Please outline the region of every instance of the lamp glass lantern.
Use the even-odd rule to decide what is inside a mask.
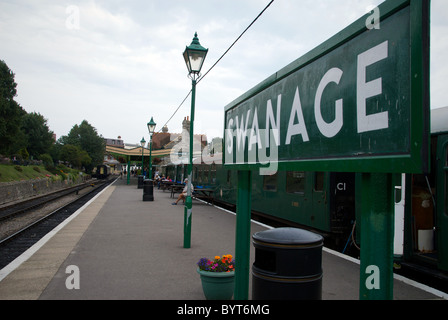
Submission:
[[[153,134],[155,130],[156,124],[153,119],[153,116],[148,124],[147,122],[147,124],[148,130],[151,136]]]
[[[144,138],[144,136],[141,141],[140,142],[140,143],[143,149],[143,147],[144,147],[146,142]]]
[[[201,46],[196,32],[192,42],[189,47],[187,46],[183,54],[186,65],[190,76],[200,76],[200,72],[206,56],[208,51],[209,50]]]

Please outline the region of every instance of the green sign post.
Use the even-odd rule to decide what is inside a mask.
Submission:
[[[428,171],[429,118],[429,0],[400,0],[385,2],[377,8],[377,26],[373,29],[369,24],[372,17],[368,14],[313,50],[276,73],[225,107],[224,164],[238,170],[259,170],[259,174],[273,174],[278,170],[356,172],[363,173],[362,194],[361,276],[360,299],[392,299],[392,251],[389,247],[393,240],[392,173],[415,173]],[[236,254],[241,273],[246,273],[249,262],[248,255],[238,256],[251,240],[246,231],[238,229],[241,223],[237,225]],[[250,192],[239,192],[238,205],[250,209]],[[246,176],[240,173],[238,178],[246,180]],[[237,299],[246,295],[236,295]],[[239,275],[245,279],[248,275]]]
[[[238,191],[237,202],[236,241],[237,244],[235,252],[235,257],[249,257],[250,253],[250,240],[251,222],[251,171],[238,171]],[[249,275],[250,267],[249,263],[246,258],[241,260],[242,261],[236,260],[236,269],[240,270],[240,272],[236,272],[235,279],[235,291],[234,295],[236,300],[247,300],[248,298]]]

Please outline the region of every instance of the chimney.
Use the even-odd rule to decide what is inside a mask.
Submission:
[[[189,133],[190,129],[190,123],[188,115],[187,117],[184,117],[184,121],[182,122],[182,126],[183,130],[187,130]]]

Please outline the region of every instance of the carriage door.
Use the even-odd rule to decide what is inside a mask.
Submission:
[[[348,236],[351,232],[355,217],[355,173],[331,173],[330,182],[330,210],[331,228],[332,232],[340,234],[344,237]]]
[[[325,181],[328,174],[321,172],[313,172],[312,197],[312,209],[314,213],[311,218],[318,220],[316,222],[316,227],[322,230],[329,230],[330,224],[328,220],[327,199],[327,193]]]
[[[448,135],[439,136],[438,142],[437,153],[438,164],[437,165],[437,207],[437,229],[439,268],[448,271]]]

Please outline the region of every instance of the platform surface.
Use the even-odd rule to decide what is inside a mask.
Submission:
[[[18,266],[14,263],[0,271],[0,299],[140,299],[163,300],[204,300],[199,276],[196,271],[196,263],[200,258],[228,254],[235,254],[235,215],[210,205],[193,200],[192,238],[190,249],[183,249],[184,207],[181,202],[175,207],[169,193],[155,189],[153,202],[142,202],[143,191],[136,186],[136,179],[132,179],[129,186],[124,179],[115,182],[81,210],[76,216],[39,248],[35,248],[28,253],[29,258]],[[359,264],[350,261],[333,254],[328,250],[324,250],[322,259],[323,267],[323,300],[359,300]],[[438,295],[405,283],[399,280],[394,280],[394,299],[407,300],[442,299]],[[73,283],[73,266],[79,270],[79,289],[68,289]],[[268,228],[253,222],[251,226],[251,234]],[[251,266],[254,260],[254,249],[251,244]]]

